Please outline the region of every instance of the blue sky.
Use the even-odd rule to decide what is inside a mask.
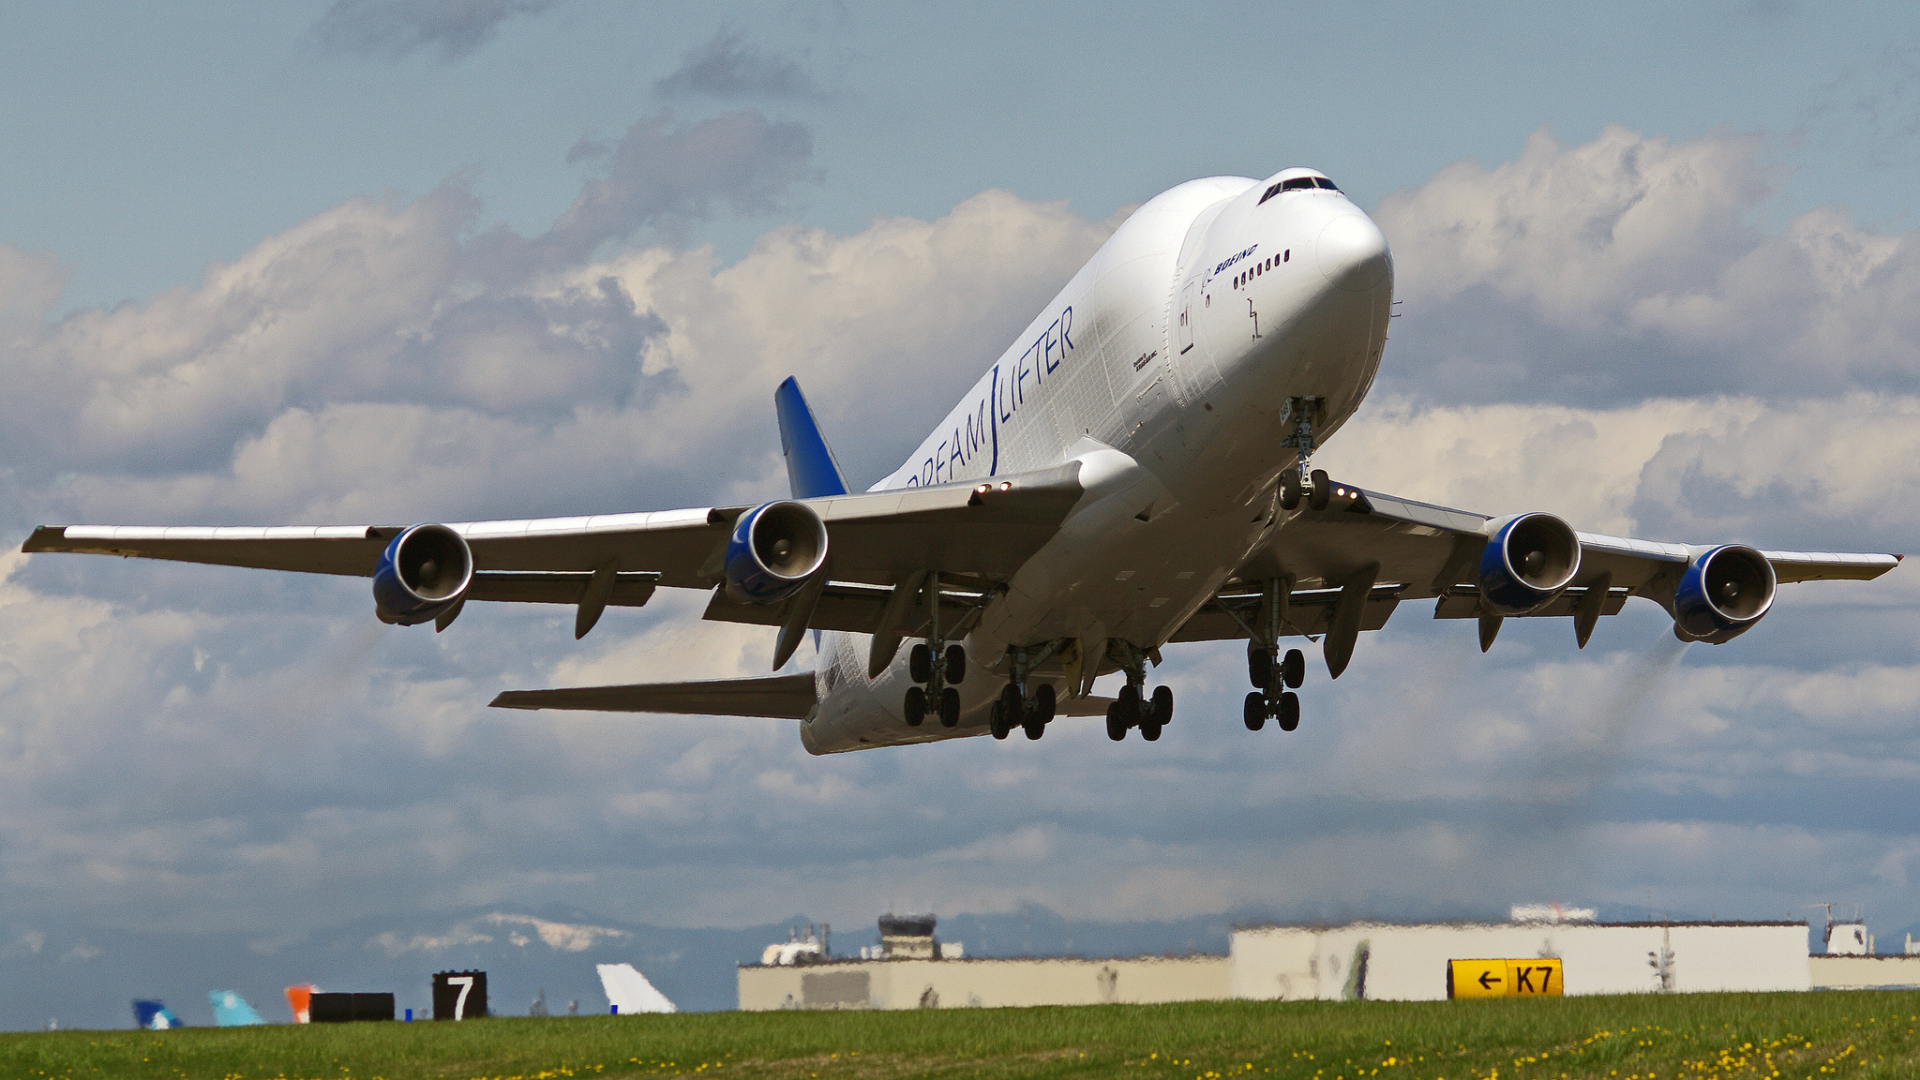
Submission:
[[[1781,547],[1909,551],[1920,534],[1920,46],[1914,21],[1893,5],[1591,5],[1568,17],[1534,5],[1084,6],[631,5],[568,0],[344,0],[338,4],[8,7],[0,18],[0,538],[12,550],[38,522],[247,523],[444,520],[738,502],[782,491],[770,391],[797,373],[857,483],[888,472],[1136,203],[1190,177],[1320,166],[1377,217],[1394,248],[1401,311],[1373,398],[1321,460],[1354,483],[1492,512],[1548,509],[1594,531]],[[1039,902],[1078,920],[1471,912],[1548,900],[1771,919],[1824,899],[1862,907],[1880,931],[1920,923],[1920,827],[1910,794],[1920,777],[1920,589],[1906,567],[1878,583],[1792,586],[1762,626],[1729,646],[1676,648],[1658,611],[1636,604],[1577,652],[1563,623],[1511,623],[1484,658],[1471,629],[1403,609],[1336,684],[1312,683],[1301,732],[1247,734],[1237,720],[1243,661],[1232,646],[1168,650],[1182,718],[1159,744],[1110,744],[1094,724],[1024,740],[808,759],[785,723],[498,714],[483,705],[498,689],[759,671],[772,635],[697,621],[699,598],[665,596],[572,642],[570,612],[471,610],[446,634],[379,628],[362,584],[101,559],[0,557],[0,958],[125,1008],[112,953],[133,934],[242,939],[258,995],[313,972],[280,973],[273,958],[320,945],[376,958],[534,910],[661,926],[753,926],[801,912],[852,928],[886,905],[997,913]],[[0,1027],[39,1024],[30,996],[0,995]]]

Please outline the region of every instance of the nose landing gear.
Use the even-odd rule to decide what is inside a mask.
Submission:
[[[1314,426],[1324,409],[1324,399],[1317,397],[1289,398],[1282,416],[1283,422],[1291,418],[1294,430],[1281,444],[1296,451],[1296,467],[1282,475],[1280,482],[1280,503],[1282,508],[1290,511],[1296,509],[1304,495],[1311,509],[1324,510],[1329,504],[1333,487],[1324,470],[1311,470],[1311,456],[1315,446]]]

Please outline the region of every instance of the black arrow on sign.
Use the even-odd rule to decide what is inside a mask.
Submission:
[[[1483,989],[1490,989],[1492,985],[1500,984],[1504,980],[1493,977],[1492,971],[1484,971],[1477,980]]]

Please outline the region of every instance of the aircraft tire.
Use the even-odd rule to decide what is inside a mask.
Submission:
[[[918,643],[912,646],[909,655],[909,674],[912,681],[916,683],[925,684],[931,681],[932,673],[931,649],[924,643]]]
[[[1149,742],[1157,741],[1162,734],[1162,727],[1155,719],[1145,719],[1140,724],[1140,730],[1142,738]]]
[[[1296,649],[1290,649],[1281,664],[1282,678],[1286,687],[1297,689],[1304,682],[1305,662],[1303,651]]]
[[[1052,685],[1043,683],[1036,690],[1034,696],[1034,711],[1043,724],[1052,722],[1056,714],[1057,706],[1056,693]]]
[[[1268,686],[1271,681],[1273,665],[1273,657],[1271,653],[1256,642],[1249,641],[1247,654],[1249,678],[1252,686],[1262,688]]]
[[[1332,494],[1332,485],[1330,479],[1324,470],[1313,470],[1311,474],[1312,486],[1309,502],[1310,507],[1315,510],[1325,510],[1329,504]]]
[[[1106,721],[1109,738],[1113,741],[1118,742],[1123,741],[1128,727],[1119,717],[1119,706],[1116,702],[1108,706]]]
[[[1044,734],[1047,725],[1036,713],[1030,712],[1021,725],[1028,740],[1037,742]]]
[[[960,720],[961,701],[958,689],[950,686],[941,691],[939,702],[939,714],[942,725],[948,728],[955,728]]]
[[[1290,691],[1280,694],[1278,713],[1278,724],[1281,730],[1290,732],[1296,730],[1300,721],[1300,709],[1298,696]]]
[[[966,670],[966,658],[964,648],[957,644],[948,646],[945,652],[945,681],[950,684],[958,684],[964,681]]]
[[[1152,707],[1151,711],[1154,724],[1158,727],[1163,727],[1170,723],[1173,713],[1173,693],[1170,687],[1162,685],[1155,689],[1152,696]]]
[[[1282,475],[1280,483],[1280,505],[1282,509],[1290,511],[1298,507],[1302,492],[1297,470],[1289,470]]]
[[[903,706],[904,717],[907,724],[914,727],[919,726],[925,718],[927,702],[925,691],[921,687],[915,686],[906,690]]]
[[[1138,688],[1129,682],[1120,689],[1115,704],[1119,720],[1128,728],[1138,726],[1141,718],[1141,703]]]
[[[1001,701],[995,700],[990,707],[990,732],[995,739],[1004,741],[1009,735],[1013,726],[1006,718],[1006,712]]]
[[[1257,690],[1246,695],[1243,718],[1246,728],[1251,731],[1258,731],[1264,728],[1267,718],[1267,703],[1266,696]]]

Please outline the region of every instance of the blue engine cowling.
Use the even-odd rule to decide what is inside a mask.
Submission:
[[[736,602],[767,605],[786,600],[823,566],[827,555],[828,535],[822,520],[808,505],[791,501],[776,501],[749,510],[739,517],[729,540],[724,563],[727,595]]]
[[[1479,568],[1478,583],[1482,605],[1491,612],[1502,615],[1526,615],[1550,602],[1569,585],[1579,570],[1581,548],[1574,530],[1562,520],[1545,512],[1518,515],[1500,526],[1485,546]]]
[[[431,621],[460,602],[472,580],[474,567],[471,551],[462,537],[449,527],[437,524],[417,524],[395,536],[382,554],[372,580],[378,618],[389,624],[411,625]]]
[[[1683,640],[1723,643],[1750,629],[1771,607],[1778,579],[1770,563],[1760,551],[1741,545],[1724,545],[1701,554],[1689,564],[1675,593],[1673,608],[1676,635]]]

